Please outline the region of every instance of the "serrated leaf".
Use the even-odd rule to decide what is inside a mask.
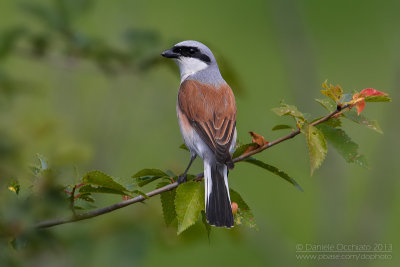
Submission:
[[[156,177],[150,176],[145,177],[136,178],[137,180],[137,181],[136,185],[140,187],[142,187],[161,178],[163,177],[155,176]]]
[[[311,171],[311,176],[315,170],[320,167],[326,156],[327,152],[327,147],[325,138],[323,134],[320,130],[313,126],[308,124],[303,126],[302,131],[306,137],[309,154]]]
[[[246,151],[247,151],[248,148],[253,147],[258,145],[255,143],[251,143],[247,144],[241,145],[237,148],[236,149],[232,156],[233,159],[238,157],[242,155]]]
[[[299,184],[291,177],[286,173],[276,167],[273,166],[263,162],[259,160],[252,157],[250,157],[245,159],[242,161],[250,163],[265,169],[280,177],[284,179],[293,185],[301,191],[303,191],[303,190]]]
[[[282,124],[278,125],[277,125],[272,128],[272,131],[280,130],[289,129],[293,129],[293,127],[289,125],[285,125]]]
[[[247,204],[240,195],[239,193],[232,189],[230,189],[230,196],[231,202],[236,202],[238,205],[238,210],[235,216],[234,215],[235,223],[235,224],[239,225],[242,224],[250,228],[257,228],[255,221],[254,216],[251,211],[251,210]]]
[[[352,97],[355,98],[362,97],[367,102],[390,102],[391,100],[391,99],[388,95],[388,94],[372,88],[365,88],[367,89],[363,89],[359,94],[357,93]]]
[[[178,229],[177,233],[178,235],[194,224],[197,220],[201,212],[204,208],[204,186],[202,182],[189,181],[180,185],[176,190],[175,203],[178,225]]]
[[[337,127],[341,127],[341,122],[340,118],[337,118],[334,117],[330,118],[331,119],[325,121],[322,123],[321,124],[329,125],[330,126],[335,128]]]
[[[142,170],[141,170],[132,176],[133,179],[134,177],[137,181],[137,185],[140,187],[142,187],[154,181],[164,177],[169,179],[169,175],[166,173],[158,169],[144,169]]]
[[[175,203],[176,191],[175,189],[173,190],[167,191],[160,194],[160,198],[162,206],[163,214],[164,219],[167,226],[171,225],[177,217],[177,215],[175,209]],[[170,184],[169,182],[160,182],[157,186],[157,188],[160,188]]]
[[[203,209],[201,212],[202,217],[202,221],[205,227],[207,233],[208,239],[210,236],[211,231],[211,227],[210,225],[207,221],[205,212]]]
[[[376,120],[370,120],[363,115],[362,114],[358,115],[356,111],[352,110],[350,110],[342,114],[344,117],[352,121],[365,126],[377,132],[382,134],[383,132],[378,123]]]
[[[281,102],[281,106],[277,108],[273,108],[272,111],[278,115],[280,116],[284,116],[285,115],[290,116],[296,119],[297,122],[304,122],[305,120],[303,113],[302,113],[298,110],[296,106],[292,105],[285,104],[284,102]]]
[[[323,124],[317,126],[323,133],[325,137],[329,142],[348,163],[354,163],[360,165],[361,167],[368,168],[368,164],[365,157],[359,154],[358,151],[359,145],[354,142],[351,139],[342,129],[333,128]]]
[[[85,185],[79,188],[79,190],[80,193],[100,193],[113,194],[126,195],[126,191],[113,189],[111,188],[100,186]]]
[[[125,191],[129,191],[125,187],[118,183],[110,176],[100,171],[91,171],[86,174],[82,179],[85,184],[90,185],[107,188],[116,191],[120,191],[124,192]]]
[[[365,102],[391,102],[391,98],[386,94],[382,95],[375,95],[367,96],[364,98]]]
[[[132,178],[134,178],[149,177],[154,176],[158,177],[169,176],[166,173],[158,169],[143,169],[136,173],[137,174],[132,175]]]
[[[323,88],[325,88],[325,90],[321,90],[321,93],[335,101],[337,104],[343,95],[343,90],[341,86],[339,85],[333,86],[331,83],[328,87],[327,82],[326,80],[322,85]]]
[[[330,99],[315,99],[315,101],[316,101],[320,104],[330,112],[332,112],[336,110],[337,108],[337,104]]]
[[[340,127],[341,125],[341,121],[340,117],[331,117],[331,118],[327,120],[322,122],[321,124],[330,125],[328,126],[335,127]],[[314,119],[311,123],[315,122],[323,118],[324,117],[321,117]]]
[[[95,201],[91,195],[90,193],[81,193],[78,197],[78,199],[81,199],[88,202],[94,203]]]
[[[146,199],[150,199],[149,198],[146,193],[143,192],[139,190],[135,190],[131,191],[132,193],[142,196]]]

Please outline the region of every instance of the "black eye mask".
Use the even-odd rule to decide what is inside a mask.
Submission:
[[[172,51],[175,53],[179,54],[184,57],[188,57],[195,58],[199,59],[208,64],[212,63],[211,62],[211,59],[206,55],[202,53],[201,52],[197,47],[179,46],[178,47],[174,47]]]

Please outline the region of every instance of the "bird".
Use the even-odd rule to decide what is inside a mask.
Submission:
[[[237,111],[235,97],[231,88],[222,77],[214,55],[207,46],[197,41],[187,40],[176,44],[170,49],[163,51],[161,56],[175,60],[180,70],[180,83],[177,100],[176,110],[181,133],[184,141],[191,154],[190,161],[182,176],[178,177],[178,184],[186,182],[188,170],[197,156],[203,159],[204,166],[205,196],[205,211],[207,222],[213,226],[230,228],[234,227],[234,217],[232,211],[228,181],[228,171],[234,167],[232,155],[235,148],[237,135],[236,124]]]

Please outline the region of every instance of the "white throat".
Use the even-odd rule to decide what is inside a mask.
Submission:
[[[178,59],[175,60],[178,64],[180,71],[181,79],[181,83],[189,76],[208,67],[208,65],[204,62],[199,59],[195,58],[186,57],[182,57]]]

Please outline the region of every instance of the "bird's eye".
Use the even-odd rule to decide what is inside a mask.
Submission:
[[[195,53],[195,49],[194,48],[190,48],[189,52],[190,54],[194,54]]]

